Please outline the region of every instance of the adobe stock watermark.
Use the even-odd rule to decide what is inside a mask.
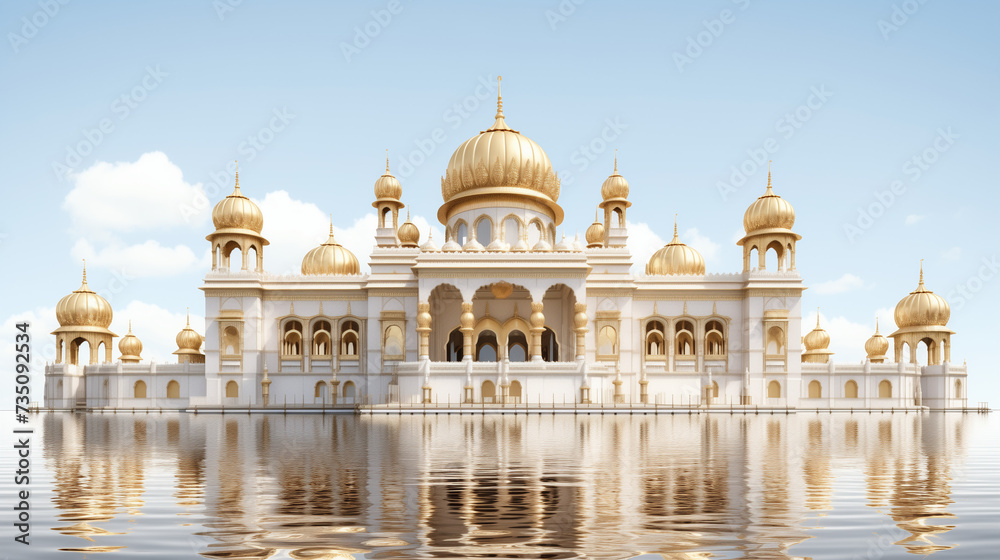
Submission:
[[[611,143],[618,139],[628,127],[619,117],[605,119],[601,131],[589,141],[579,146],[570,156],[570,163],[574,165],[575,172],[584,172],[602,154],[608,150]],[[562,185],[571,185],[575,179],[573,170],[562,170],[559,174]]]
[[[145,74],[133,88],[117,97],[111,102],[110,107],[111,116],[101,118],[93,128],[87,127],[81,130],[82,139],[71,145],[66,145],[65,156],[61,161],[54,160],[50,165],[60,183],[66,180],[73,171],[111,134],[116,130],[116,121],[121,122],[128,118],[139,105],[148,98],[150,93],[159,87],[169,74],[162,71],[157,64],[155,68],[147,65]]]
[[[39,9],[30,15],[21,18],[18,32],[8,32],[8,41],[14,53],[19,53],[22,47],[26,46],[47,24],[61,12],[63,6],[67,5],[71,0],[39,0],[37,4]]]
[[[389,26],[395,16],[399,15],[405,9],[399,0],[390,0],[384,9],[370,11],[371,19],[361,26],[354,26],[354,35],[351,42],[341,41],[339,46],[347,64],[351,63],[353,57],[360,54],[365,49]]]
[[[586,0],[560,0],[554,9],[548,9],[543,13],[552,31],[556,31],[557,25],[568,21],[569,17],[576,13],[577,8],[586,2]]]
[[[903,26],[910,21],[910,17],[917,13],[920,9],[929,0],[905,0],[899,4],[893,3],[892,10],[888,18],[878,20],[877,26],[885,41],[888,41],[891,33],[897,32]]]
[[[721,37],[727,28],[736,21],[736,12],[729,9],[723,9],[716,18],[702,21],[703,30],[687,37],[685,48],[681,51],[673,51],[672,58],[679,73],[683,72],[685,66],[692,64],[697,59]],[[731,0],[742,12],[750,6],[750,0]]]
[[[908,189],[907,181],[912,186],[952,147],[959,136],[952,131],[951,126],[944,129],[939,128],[931,145],[906,160],[902,167],[902,173],[908,180],[897,179],[891,182],[886,190],[876,190],[871,195],[876,199],[865,207],[857,208],[858,213],[854,223],[844,223],[843,229],[848,241],[852,243],[866,231],[873,227],[877,219],[883,216]]]
[[[730,195],[737,192],[758,170],[764,167],[773,154],[779,151],[781,146],[778,137],[772,136],[767,138],[756,147],[746,150],[747,158],[740,163],[732,166],[728,182],[717,180],[716,187],[723,201],[727,201]],[[812,86],[805,102],[797,107],[792,111],[787,112],[775,122],[774,129],[784,140],[788,140],[795,136],[800,129],[820,111],[835,94],[827,89],[825,84]]]
[[[980,267],[962,283],[956,284],[953,289],[948,292],[946,298],[951,304],[955,310],[960,310],[976,296],[991,281],[1000,273],[1000,256],[994,253],[991,257],[982,257]]]
[[[212,6],[216,14],[220,21],[224,21],[225,17],[230,13],[235,11],[236,8],[243,4],[243,0],[213,0]]]
[[[284,131],[297,116],[285,107],[272,109],[271,116],[266,125],[249,135],[239,143],[236,150],[241,160],[245,163],[251,162],[272,143],[280,132]],[[190,204],[182,205],[179,211],[186,221],[199,214],[210,206],[212,200],[216,200],[228,192],[233,185],[237,164],[235,160],[230,160],[224,169],[210,172],[210,180],[205,185],[201,193],[192,200]]]

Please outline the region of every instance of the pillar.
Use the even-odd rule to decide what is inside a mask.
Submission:
[[[614,403],[620,404],[625,402],[624,395],[622,391],[622,387],[623,381],[619,372],[613,382],[614,388]]]
[[[463,335],[463,361],[473,361],[473,343],[472,338],[474,327],[473,302],[462,302],[462,313],[460,317],[460,331]]]
[[[429,385],[429,383],[426,379],[422,389],[422,402],[425,404],[430,404],[432,401],[432,389]]]
[[[432,319],[430,313],[430,307],[429,302],[418,302],[417,325],[416,330],[419,336],[419,351],[418,355],[420,360],[429,360],[429,337],[431,330],[431,323]]]
[[[643,404],[648,404],[648,379],[643,378],[639,381],[640,391],[640,402]]]
[[[530,326],[531,344],[531,361],[536,362],[542,361],[541,337],[544,330],[544,317],[543,310],[544,306],[541,301],[533,301],[531,304]]]
[[[584,361],[586,357],[586,352],[585,337],[588,330],[587,328],[588,318],[586,311],[587,307],[586,303],[581,303],[577,302],[575,306],[574,324],[575,326],[574,330],[576,334],[576,349],[575,356],[577,361]]]
[[[330,380],[331,390],[331,403],[334,407],[337,405],[339,393],[339,387],[340,381],[335,376]]]

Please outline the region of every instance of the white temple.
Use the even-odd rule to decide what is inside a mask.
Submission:
[[[46,366],[45,406],[55,408],[194,408],[370,405],[380,407],[481,405],[481,409],[528,404],[654,408],[675,406],[810,409],[963,409],[966,405],[966,366],[950,364],[951,336],[948,302],[924,287],[922,270],[917,288],[896,305],[893,344],[877,331],[865,345],[865,360],[836,364],[831,360],[830,337],[819,325],[803,337],[801,295],[806,288],[795,265],[794,209],[772,190],[770,171],[765,192],[745,211],[742,272],[707,273],[702,255],[679,240],[675,221],[673,239],[649,259],[643,275],[632,275],[626,223],[629,184],[616,168],[601,187],[598,219],[586,230],[586,243],[556,235],[564,216],[559,204],[560,182],[544,150],[506,124],[500,99],[494,124],[457,147],[441,180],[443,202],[437,214],[447,233],[440,246],[431,238],[420,244],[420,233],[408,217],[401,223],[403,188],[387,168],[373,188],[379,221],[368,274],[361,274],[357,258],[334,239],[332,226],[327,240],[304,256],[299,276],[266,273],[262,211],[241,192],[237,173],[235,190],[212,210],[215,230],[207,236],[213,250],[212,269],[205,275],[205,337],[188,326],[177,335],[178,364],[144,363],[139,339],[131,332],[119,341],[120,360],[112,362],[111,305],[85,284],[58,303],[57,362]]]

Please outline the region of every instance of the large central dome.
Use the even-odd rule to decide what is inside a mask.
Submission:
[[[467,140],[458,147],[451,157],[446,172],[441,181],[444,204],[439,211],[439,219],[445,223],[450,208],[463,201],[485,195],[504,198],[531,198],[550,208],[557,223],[562,221],[563,213],[557,202],[560,190],[560,181],[547,155],[537,143],[509,127],[505,122],[501,98],[498,90],[498,107],[494,123],[490,128]]]

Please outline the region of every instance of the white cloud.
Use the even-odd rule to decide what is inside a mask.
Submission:
[[[187,318],[186,310],[171,311],[155,305],[132,299],[123,309],[115,309],[111,330],[119,336],[114,342],[113,358],[116,362],[120,356],[117,344],[128,331],[129,320],[131,320],[133,334],[139,338],[143,345],[141,355],[143,362],[176,363],[176,357],[172,354],[176,349],[176,335],[185,327]],[[205,335],[205,319],[201,316],[192,312],[190,319],[192,328],[200,334]],[[193,301],[196,310],[200,309],[201,301]]]
[[[82,172],[71,176],[75,186],[67,195],[63,204],[75,229],[81,234],[94,239],[106,240],[115,233],[164,228],[178,226],[202,227],[210,213],[211,207],[200,183],[192,184],[185,182],[180,168],[173,164],[163,152],[144,153],[136,162],[98,162]]]
[[[861,289],[865,287],[863,280],[859,277],[850,273],[846,273],[839,278],[820,283],[813,287],[815,293],[825,295],[838,294],[854,290]]]
[[[87,239],[79,239],[72,248],[70,253],[77,259],[87,259],[88,265],[120,271],[129,277],[171,276],[184,272],[193,267],[204,270],[211,266],[211,252],[207,248],[200,260],[191,249],[183,244],[172,247],[165,247],[155,240],[149,240],[141,244],[126,246],[117,241],[112,241],[98,251]]]
[[[21,332],[16,329],[16,325],[23,322],[29,323],[28,332],[30,339],[30,390],[29,401],[42,403],[44,394],[44,363],[54,361],[56,356],[55,337],[49,334],[59,326],[56,320],[54,307],[38,307],[34,309],[12,314],[3,320],[2,332],[10,336],[11,343],[0,345],[0,360],[11,372],[15,361],[15,347],[13,343],[13,335]],[[10,410],[14,409],[13,391],[4,391],[0,396],[0,410]],[[12,384],[14,378],[8,377]]]
[[[942,257],[946,260],[950,260],[955,261],[960,260],[962,251],[960,247],[956,246],[942,252]]]
[[[644,273],[646,264],[651,256],[658,250],[668,243],[652,230],[648,224],[640,222],[636,223],[627,222],[628,234],[628,249],[631,254],[633,263],[632,270],[632,274],[636,275]]]
[[[920,215],[912,214],[905,217],[905,225],[913,225],[923,220],[926,216]]]
[[[720,248],[720,244],[714,242],[706,236],[700,234],[697,228],[689,228],[682,233],[681,240],[690,246],[698,250],[707,262],[713,262],[717,256]]]

